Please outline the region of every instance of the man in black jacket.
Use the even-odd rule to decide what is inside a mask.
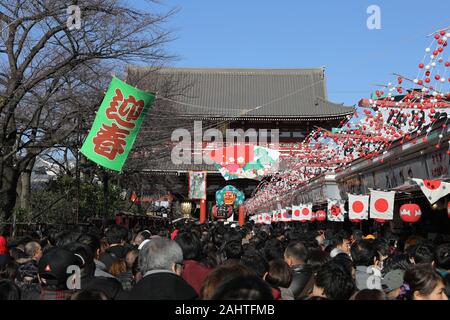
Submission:
[[[192,300],[197,298],[197,293],[181,276],[183,268],[183,255],[181,247],[175,241],[164,238],[156,238],[151,240],[142,247],[139,254],[139,267],[143,277],[134,287],[130,292],[128,298],[134,300]]]
[[[293,274],[292,282],[289,288],[294,295],[295,299],[300,299],[306,296],[310,290],[313,286],[313,274],[311,266],[306,264],[307,256],[307,250],[304,244],[296,241],[290,243],[285,250],[284,255],[284,259],[287,264],[291,267]]]

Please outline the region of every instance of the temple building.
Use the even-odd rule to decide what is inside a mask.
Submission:
[[[170,191],[174,196],[174,201],[194,211],[195,207],[186,205],[187,202],[198,203],[189,199],[188,175],[190,171],[207,171],[206,192],[206,200],[200,202],[210,215],[215,202],[215,193],[225,186],[232,185],[244,193],[246,198],[250,197],[260,181],[249,179],[241,179],[225,180],[215,166],[204,164],[174,164],[170,156],[175,144],[171,139],[170,132],[182,128],[193,133],[194,121],[202,121],[202,129],[216,128],[223,132],[227,129],[255,129],[260,140],[263,129],[278,129],[280,158],[298,151],[299,143],[316,127],[331,129],[352,116],[354,108],[331,102],[327,98],[325,68],[295,69],[193,68],[151,68],[131,65],[127,69],[126,82],[143,90],[157,92],[157,100],[153,111],[147,117],[141,128],[142,133],[136,143],[127,167],[133,167],[133,163],[139,163],[138,171],[149,176],[149,181],[162,174],[165,178],[157,180],[162,184],[167,183],[165,190]],[[204,141],[201,148],[193,147],[193,155],[204,152],[209,143]],[[145,148],[149,145],[155,146],[151,148]]]

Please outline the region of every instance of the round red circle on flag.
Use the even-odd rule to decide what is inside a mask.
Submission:
[[[353,201],[352,208],[355,213],[360,213],[362,212],[364,208],[364,204],[360,201],[358,200],[354,202]]]
[[[309,215],[310,212],[308,208],[303,208],[302,210],[302,214],[305,215]]]
[[[386,212],[389,206],[388,201],[385,199],[381,198],[376,200],[374,205],[375,209],[379,212]]]
[[[287,216],[288,216],[286,212],[283,214],[284,219],[285,218],[287,218]]]
[[[299,210],[295,210],[294,213],[295,216],[299,216],[300,215],[300,211]]]
[[[331,212],[333,216],[339,216],[341,212],[341,211],[340,207],[336,205],[333,205],[330,209]]]
[[[269,220],[271,218],[268,216],[266,216],[266,220]]]
[[[441,181],[437,180],[424,180],[424,183],[427,188],[431,190],[435,190],[439,188],[441,184]]]

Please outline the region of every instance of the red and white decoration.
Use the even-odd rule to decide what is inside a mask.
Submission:
[[[301,206],[294,206],[293,204],[292,209],[292,215],[291,220],[294,221],[300,221],[301,219]]]
[[[395,191],[387,191],[389,192],[373,190],[371,188],[370,205],[370,218],[375,219],[382,219],[376,221],[385,222],[382,220],[392,220],[393,218],[394,205]]]
[[[403,204],[400,208],[400,215],[401,219],[405,222],[412,223],[414,223],[420,220],[422,213],[419,205],[415,204]]]
[[[439,180],[425,180],[414,178],[413,179],[420,187],[422,191],[430,203],[433,204],[440,199],[450,193],[450,184]]]
[[[272,222],[278,222],[278,212],[275,210],[273,210],[272,213]]]
[[[367,195],[360,195],[348,194],[349,206],[349,219],[352,221],[358,222],[361,220],[367,220],[368,218],[369,204],[369,196]]]
[[[289,212],[287,208],[283,208],[285,209],[281,209],[281,217],[280,221],[284,222],[288,222],[291,221],[291,216],[290,218]]]
[[[257,215],[256,222],[258,224],[271,224],[272,221],[271,216],[270,214],[266,213],[262,213]]]
[[[309,204],[305,204],[301,205],[301,221],[310,221],[312,217],[312,205],[310,202]]]
[[[343,222],[344,220],[345,209],[344,208],[344,201],[340,200],[335,200],[329,199],[327,209],[328,207],[328,213],[327,218],[328,216],[328,221],[339,222]]]
[[[317,210],[315,214],[316,214],[316,220],[319,221],[325,221],[327,217],[327,215],[325,211],[323,210]]]

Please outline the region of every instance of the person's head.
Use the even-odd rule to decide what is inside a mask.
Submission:
[[[415,264],[421,264],[425,263],[428,264],[432,264],[434,260],[434,252],[432,247],[428,245],[424,244],[418,244],[415,248],[412,253],[412,257]]]
[[[247,251],[242,255],[241,259],[241,263],[246,266],[250,269],[254,271],[256,275],[262,278],[265,276],[269,269],[269,265],[262,255],[257,251]]]
[[[287,288],[290,286],[292,279],[292,271],[289,266],[285,261],[280,259],[281,260],[272,260],[269,264],[269,270],[264,279],[268,283],[273,286],[281,288]]]
[[[409,287],[409,298],[415,300],[449,300],[445,292],[445,285],[443,280],[440,275],[436,272],[434,268],[427,264],[418,264],[420,265],[415,265],[406,271],[404,278],[405,283],[407,283]]]
[[[131,270],[135,261],[139,255],[139,250],[134,249],[127,252],[127,253],[125,257],[126,267],[127,265],[127,270]]]
[[[375,264],[377,257],[376,251],[374,249],[373,245],[370,241],[366,240],[360,240],[353,243],[351,247],[351,255],[353,262],[355,266],[370,266]]]
[[[242,243],[241,240],[233,240],[226,242],[226,243],[223,250],[225,255],[226,259],[240,259],[243,253]]]
[[[404,282],[404,276],[405,272],[404,270],[400,270],[396,269],[398,270],[392,270],[385,274],[382,278],[381,284],[382,288],[388,299],[396,299],[401,293],[401,287],[403,286]]]
[[[364,236],[362,231],[358,229],[354,229],[356,230],[353,230],[351,237],[351,241],[352,243],[356,241],[362,240],[363,236]]]
[[[0,279],[3,279],[12,280],[16,279],[18,272],[18,266],[14,261],[10,261],[5,264],[1,266],[0,267]]]
[[[332,240],[332,244],[333,248],[336,248],[340,250],[345,253],[349,254],[350,252],[350,242],[348,239],[346,232],[342,231],[340,231],[333,236]]]
[[[273,300],[273,296],[270,288],[263,280],[258,277],[254,275],[249,275],[245,276],[240,276],[232,279],[221,284],[217,289],[215,293],[212,297],[212,300]]]
[[[108,300],[108,298],[106,294],[101,291],[95,290],[86,289],[84,290],[80,290],[76,292],[71,296],[70,300]]]
[[[69,251],[75,255],[78,261],[78,265],[81,270],[81,276],[93,277],[95,273],[95,265],[93,252],[89,246],[78,242],[74,242],[64,246],[64,250],[65,249]]]
[[[315,278],[315,282],[312,296],[321,296],[331,300],[347,300],[351,297],[355,290],[356,286],[351,274],[347,273],[349,272],[339,264],[333,261],[331,261],[321,267],[317,273]]]
[[[21,295],[20,292],[19,288],[16,286],[12,280],[8,280],[4,279],[0,281],[0,300],[20,300]]]
[[[323,251],[319,249],[314,249],[316,250],[310,250],[308,253],[307,263],[311,266],[313,273],[315,273],[325,264],[331,260],[331,258],[329,252]]]
[[[302,242],[297,241],[289,243],[284,252],[284,261],[290,266],[305,264],[308,256],[308,252],[305,246]]]
[[[176,241],[181,248],[183,252],[183,260],[195,260],[197,261],[201,259],[201,243],[199,239],[195,233],[189,232],[181,232],[183,233],[178,233],[174,240]]]
[[[139,253],[139,267],[140,271],[144,276],[148,271],[159,270],[166,270],[171,271],[179,275],[181,275],[183,268],[183,253],[181,247],[175,241],[164,238],[154,238],[143,246]]]
[[[100,255],[100,238],[97,236],[91,233],[84,233],[78,238],[78,242],[88,246],[93,254],[94,254],[94,258],[98,258]]]
[[[67,281],[71,275],[68,272],[70,266],[79,266],[80,261],[71,251],[58,247],[53,247],[46,251],[43,255],[38,264],[38,276],[42,287],[52,290],[67,290]]]
[[[364,289],[362,290],[357,292],[350,300],[387,300],[387,298],[384,292],[376,289]]]
[[[284,249],[281,241],[277,239],[273,238],[267,241],[264,246],[264,251],[265,259],[268,261],[279,259],[283,259],[284,257]]]
[[[111,264],[111,265],[108,270],[108,273],[116,277],[117,277],[121,274],[127,271],[127,265],[125,261],[126,260],[120,259],[116,260]]]
[[[134,237],[133,243],[135,246],[139,246],[144,240],[149,239],[152,235],[150,231],[149,230],[145,230],[140,232]]]
[[[107,242],[109,246],[116,245],[122,245],[127,241],[128,237],[128,231],[124,226],[118,225],[112,225],[106,230],[105,234]]]
[[[435,253],[435,259],[436,267],[442,269],[449,271],[450,271],[450,243],[447,243],[440,245],[436,248]]]
[[[244,276],[255,275],[255,274],[252,270],[240,263],[234,262],[224,264],[216,268],[209,273],[205,279],[202,286],[200,290],[200,298],[203,300],[210,300],[213,296],[218,288],[222,283],[240,276]]]
[[[28,257],[38,262],[39,260],[42,256],[42,250],[41,246],[38,242],[32,241],[30,242],[28,242],[25,246],[25,252]]]
[[[409,269],[412,265],[407,255],[402,253],[394,253],[386,258],[384,261],[383,268],[382,270],[383,274],[387,274],[389,272],[395,270],[401,270],[405,271]]]

